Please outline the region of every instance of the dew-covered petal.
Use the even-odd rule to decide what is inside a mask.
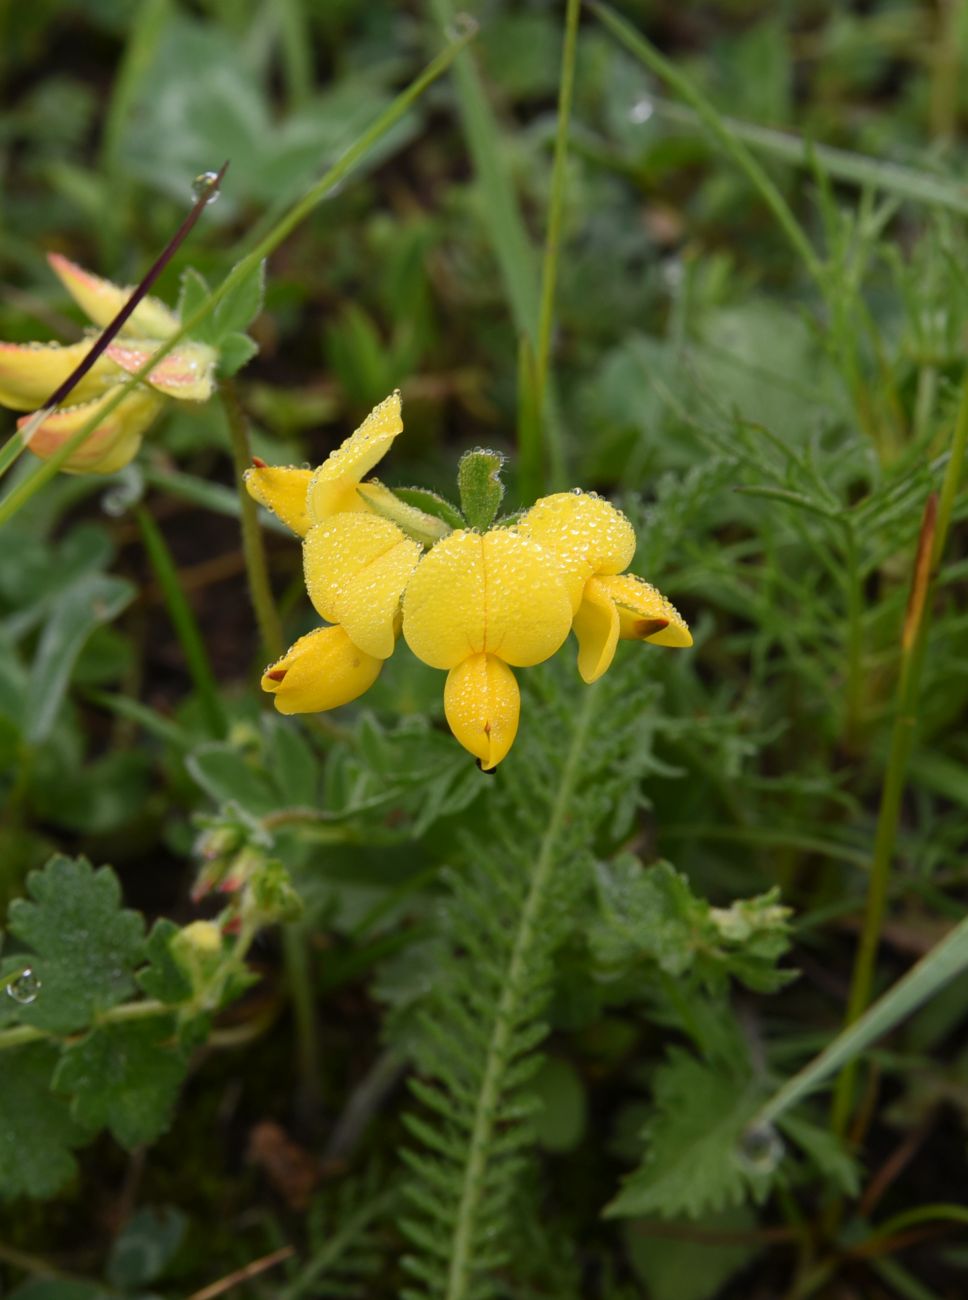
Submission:
[[[575,491],[555,494],[541,498],[526,512],[516,529],[555,553],[559,559],[567,582],[573,610],[577,610],[586,580],[596,574],[618,574],[626,568],[634,556],[636,544],[634,529],[626,516],[609,502],[595,494]]]
[[[196,342],[185,342],[171,351],[146,376],[145,382],[167,395],[181,400],[206,401],[214,392],[214,373],[218,354],[211,346]],[[129,342],[114,342],[106,350],[106,355],[129,374],[141,369],[157,349],[157,344],[149,340],[133,340]]]
[[[266,669],[261,682],[263,690],[273,694],[276,709],[283,714],[318,712],[338,707],[359,697],[374,683],[381,669],[383,661],[367,654],[353,643],[343,628],[334,626],[318,630],[300,638],[282,658]]]
[[[619,616],[615,604],[603,589],[600,580],[592,578],[586,585],[583,599],[575,615],[573,626],[579,645],[578,666],[580,675],[586,683],[593,683],[607,670],[613,660],[620,632]]]
[[[13,409],[33,411],[42,406],[88,354],[96,341],[92,338],[67,346],[37,343],[19,344],[0,342],[0,404]],[[71,390],[70,401],[81,403],[97,398],[118,376],[117,367],[103,355],[94,364],[91,369]]]
[[[624,574],[600,578],[600,585],[615,603],[620,621],[620,636],[624,639],[644,640],[663,646],[681,648],[691,646],[693,642],[688,626],[671,602],[650,584],[635,575]]]
[[[486,628],[483,649],[514,666],[530,666],[548,659],[566,640],[570,626],[572,610],[567,587],[555,558],[544,548],[508,529],[493,529],[482,537],[486,589]]]
[[[107,326],[131,297],[134,287],[121,287],[86,270],[61,254],[48,253],[48,262],[74,300],[91,320],[102,328]],[[158,339],[164,339],[173,334],[180,324],[178,316],[157,299],[148,296],[141,301],[123,328],[122,334]]]
[[[307,494],[313,471],[304,468],[266,465],[260,463],[247,470],[243,476],[247,491],[257,502],[270,510],[298,536],[305,536],[311,526],[306,507]]]
[[[312,479],[308,499],[309,512],[313,522],[320,522],[338,513],[349,511],[365,511],[369,509],[356,492],[357,485],[385,454],[395,438],[403,430],[400,394],[395,392],[371,411],[359,428],[336,449],[318,469]]]
[[[403,609],[403,634],[413,653],[431,666],[446,669],[454,667],[470,654],[489,652],[516,666],[531,666],[551,656],[566,639],[571,619],[571,604],[556,561],[548,551],[510,529],[495,529],[483,535],[459,529],[438,543],[425,555],[407,586]]]
[[[477,758],[483,770],[492,770],[507,755],[517,732],[520,709],[520,695],[515,676],[502,660],[491,654],[476,654],[467,658],[450,670],[446,682],[444,696],[445,714],[452,732],[461,745]]]
[[[149,393],[134,392],[126,396],[113,411],[104,417],[79,447],[72,452],[62,469],[76,473],[113,473],[131,461],[138,451],[142,435],[161,409],[161,399]],[[30,450],[43,459],[48,458],[85,425],[107,402],[110,394],[106,394],[95,401],[57,409],[34,431],[29,444]],[[20,427],[32,417],[26,416],[17,421]]]
[[[342,513],[309,529],[304,541],[304,567],[307,590],[317,611],[328,621],[342,624],[354,642],[371,655],[386,659],[394,650],[402,593],[420,558],[421,548],[390,521],[374,514]]]

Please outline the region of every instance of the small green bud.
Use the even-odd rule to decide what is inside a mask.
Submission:
[[[486,530],[494,520],[504,495],[504,486],[499,476],[505,459],[500,453],[483,449],[476,449],[462,456],[458,470],[458,481],[462,510],[472,528]]]

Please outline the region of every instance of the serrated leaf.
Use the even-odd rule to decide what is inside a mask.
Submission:
[[[134,596],[135,587],[124,579],[93,573],[80,579],[59,598],[45,624],[31,669],[25,695],[25,736],[30,743],[38,745],[51,734],[68,687],[75,662],[91,633],[96,627],[110,622],[123,610]]]
[[[2,1054],[3,1085],[0,1089],[0,1194],[5,1196],[26,1195],[40,1198],[52,1196],[75,1174],[76,1163],[70,1149],[84,1143],[90,1135],[70,1113],[67,1102],[51,1093],[51,1076],[58,1058],[57,1050],[44,1042],[7,1050]]]
[[[142,957],[144,924],[141,914],[121,907],[121,890],[116,876],[108,866],[95,871],[87,861],[56,856],[40,871],[29,874],[26,887],[31,898],[14,900],[9,910],[9,930],[32,950],[30,965],[41,984],[35,1000],[19,1008],[19,1020],[59,1035],[86,1027],[97,1014],[117,1004],[135,990],[132,971]]]
[[[646,868],[632,855],[623,855],[610,864],[598,864],[596,869],[600,914],[587,933],[591,950],[603,973],[621,973],[645,959],[655,961],[662,971],[678,979],[691,972],[706,986],[722,989],[730,976],[759,992],[773,991],[796,977],[794,972],[776,969],[776,963],[789,947],[788,909],[780,905],[777,889],[750,899],[737,900],[728,908],[716,908],[693,894],[686,877],[663,861]]]
[[[653,1092],[654,1116],[644,1131],[648,1150],[640,1167],[627,1177],[617,1197],[606,1207],[605,1214],[612,1217],[657,1215],[664,1218],[695,1217],[742,1204],[749,1196],[759,1204],[768,1192],[771,1170],[745,1162],[738,1154],[741,1138],[756,1108],[758,1097],[749,1080],[673,1049],[666,1064],[656,1071]]]
[[[466,528],[467,522],[457,507],[441,495],[428,489],[416,487],[396,487],[392,490],[402,501],[442,520],[455,529]]]
[[[218,369],[221,376],[231,377],[246,365],[258,352],[258,344],[248,334],[233,332],[224,336],[219,343],[219,356]]]
[[[214,341],[218,347],[227,336],[237,333],[243,334],[249,325],[261,312],[264,300],[266,263],[264,258],[246,274],[239,282],[234,285],[216,307],[213,314]]]
[[[176,1040],[173,1018],[159,1016],[105,1023],[65,1049],[53,1077],[56,1090],[72,1094],[71,1113],[78,1122],[95,1129],[106,1128],[128,1149],[156,1139],[169,1125],[170,1113],[187,1068],[187,1054]]]
[[[190,979],[173,954],[171,944],[173,937],[180,933],[180,927],[166,918],[161,918],[155,922],[144,946],[144,952],[150,964],[136,976],[138,985],[151,997],[170,1005],[175,1005],[185,1002],[192,996],[193,990]]]
[[[500,477],[504,458],[499,452],[477,449],[463,455],[458,466],[458,483],[462,510],[471,528],[486,530],[494,520],[504,495],[504,486]]]

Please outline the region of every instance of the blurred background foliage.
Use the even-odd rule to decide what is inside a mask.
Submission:
[[[935,1228],[893,1249],[856,1251],[875,1218],[963,1198],[968,1061],[957,1036],[968,1008],[964,986],[953,985],[880,1053],[862,1105],[856,1167],[825,1131],[820,1103],[765,1202],[747,1169],[742,1194],[689,1198],[677,1168],[671,1226],[648,1193],[631,1219],[598,1219],[642,1149],[653,1096],[683,1143],[746,1085],[735,1064],[783,1077],[837,1033],[848,988],[895,707],[900,632],[924,501],[941,480],[963,370],[968,296],[963,174],[968,7],[958,0],[640,2],[617,6],[736,123],[770,129],[754,146],[828,271],[818,288],[749,180],[590,11],[580,28],[553,356],[554,422],[561,433],[566,482],[614,495],[640,527],[635,569],[670,594],[695,629],[694,653],[650,657],[597,723],[617,735],[635,700],[636,745],[612,752],[609,816],[586,810],[590,846],[604,863],[586,927],[561,936],[549,998],[550,1053],[537,1078],[542,1152],[501,1295],[682,1300],[779,1295],[953,1297],[964,1293],[968,1251]],[[263,817],[286,805],[320,805],[331,819],[314,839],[283,831],[275,847],[295,874],[307,908],[295,955],[270,934],[252,952],[261,983],[223,1028],[235,1051],[203,1049],[169,1135],[129,1156],[102,1137],[58,1199],[6,1209],[0,1252],[13,1283],[46,1261],[121,1294],[182,1294],[293,1241],[300,1255],[238,1295],[397,1295],[403,1246],[382,1178],[402,1141],[404,1060],[422,1059],[415,1005],[441,995],[440,869],[476,858],[541,756],[509,761],[496,796],[442,731],[438,676],[398,654],[361,706],[299,731],[264,713],[255,686],[262,661],[245,586],[224,414],[213,404],[166,415],[137,466],[110,481],[61,477],[7,528],[0,544],[0,890],[7,899],[54,849],[114,863],[132,907],[189,921],[196,816],[240,804]],[[138,280],[185,212],[193,175],[231,160],[223,193],[161,279],[158,295],[173,303],[189,264],[214,283],[313,177],[335,160],[439,46],[448,6],[348,0],[0,1],[0,338],[79,338],[82,325],[43,259],[54,249],[123,284]],[[520,340],[532,325],[551,179],[564,6],[541,0],[468,4],[481,25],[471,53],[490,109],[482,118],[457,77],[441,79],[271,258],[256,357],[237,381],[258,454],[271,463],[317,464],[392,387],[403,389],[405,426],[387,479],[450,490],[458,453],[479,443],[514,453],[520,418]],[[963,914],[967,833],[964,502],[960,499],[928,644],[878,983],[885,987]],[[652,895],[640,896],[625,854],[674,862],[696,896],[656,899],[704,936],[689,989],[660,956],[625,958],[607,917],[638,906],[650,935]],[[778,886],[794,914],[792,982],[776,997],[756,997],[759,955],[727,958],[716,948],[700,898],[720,907]],[[130,506],[140,499],[159,524],[201,628],[226,725],[211,727]],[[310,630],[296,544],[269,527],[270,563],[288,632]],[[540,731],[579,687],[548,667],[528,703]],[[730,1066],[721,1085],[693,1076],[681,1043]],[[829,1203],[852,1188],[862,1199],[840,1236],[830,1236]],[[730,1004],[736,1041],[717,1038],[716,1009]],[[859,154],[895,165],[873,184]],[[660,1124],[651,1149],[661,1165],[670,1146]],[[68,1297],[35,1281],[16,1295]],[[675,1096],[689,1094],[692,1116],[676,1119]]]

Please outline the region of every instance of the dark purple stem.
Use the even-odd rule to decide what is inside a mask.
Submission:
[[[136,287],[130,297],[103,331],[89,352],[40,408],[45,410],[57,406],[89,371],[119,333],[197,222],[203,210],[219,190],[222,181],[229,164],[227,160],[198,198],[196,202],[162,252]]]

